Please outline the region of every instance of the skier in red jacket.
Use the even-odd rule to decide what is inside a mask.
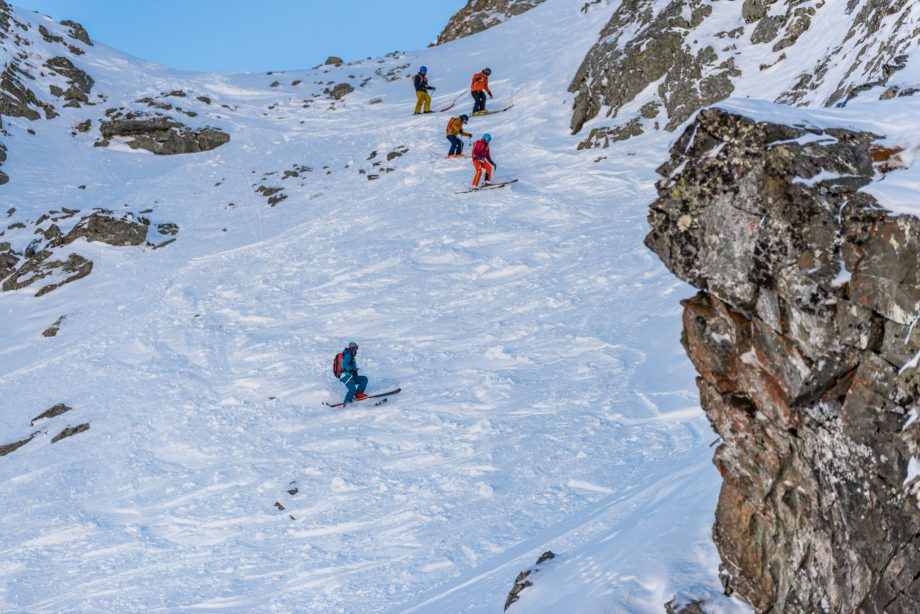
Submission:
[[[490,185],[493,167],[497,169],[497,164],[491,159],[490,152],[490,147],[491,135],[487,133],[473,145],[472,157],[475,173],[471,187],[475,189],[477,188],[484,169],[485,173],[485,180],[482,187]]]

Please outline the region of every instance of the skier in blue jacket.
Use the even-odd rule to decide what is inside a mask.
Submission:
[[[342,372],[339,380],[347,387],[348,391],[344,399],[344,403],[350,403],[355,400],[365,399],[367,395],[364,392],[368,383],[368,377],[358,375],[358,366],[356,360],[356,354],[358,350],[358,344],[352,341],[348,345],[343,351],[341,366]]]

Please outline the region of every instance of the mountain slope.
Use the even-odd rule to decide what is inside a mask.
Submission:
[[[591,129],[582,146],[595,147],[661,127],[674,131],[702,107],[730,97],[764,99],[795,106],[821,106],[844,105],[858,95],[874,100],[910,93],[887,82],[906,66],[907,54],[915,48],[920,14],[916,4],[899,0],[757,0],[709,2],[698,0],[627,0],[618,4],[568,88],[575,96],[570,128],[577,133],[586,127]]]
[[[0,351],[0,444],[29,441],[1,458],[0,608],[15,611],[205,609],[219,611],[499,611],[516,572],[550,547],[560,554],[552,570],[566,580],[525,590],[514,611],[538,611],[556,598],[567,605],[652,612],[677,594],[707,598],[719,612],[741,608],[721,596],[708,531],[719,479],[707,461],[712,434],[697,406],[691,368],[679,348],[677,297],[688,293],[641,244],[655,167],[668,136],[653,135],[606,160],[576,152],[563,90],[607,18],[560,0],[551,0],[484,33],[428,50],[317,70],[258,75],[188,74],[145,63],[97,44],[74,57],[53,38],[66,32],[51,21],[19,10],[4,61],[23,51],[37,64],[62,54],[94,81],[87,103],[57,105],[48,81],[26,81],[58,116],[6,120],[5,237],[20,260],[38,235],[46,262],[75,254],[93,263],[91,273],[38,297],[36,284],[0,293],[5,340]],[[499,177],[520,177],[514,188],[456,197],[472,175],[468,162],[444,160],[446,114],[413,118],[409,75],[422,62],[439,91],[434,104],[469,109],[468,76],[488,63],[493,69],[494,108],[514,102],[513,110],[469,124],[475,134],[491,131]],[[400,384],[405,391],[384,406],[335,412],[319,405],[344,393],[328,372],[331,356],[350,338],[360,342],[362,370],[376,390]],[[128,247],[81,235],[59,246],[44,215],[65,208],[147,226],[144,243]],[[194,154],[152,155],[129,132],[103,133],[103,122],[138,120],[146,121],[147,144],[156,150],[162,121],[221,130],[230,141]],[[72,410],[29,423],[60,402]],[[596,589],[572,595],[570,577]],[[77,216],[55,222],[66,237]],[[560,35],[546,41],[547,23]]]

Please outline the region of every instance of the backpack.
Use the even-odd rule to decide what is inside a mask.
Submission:
[[[342,372],[342,363],[344,351],[338,353],[335,357],[333,363],[333,373],[336,378],[340,379]]]
[[[446,133],[449,137],[451,135],[454,124],[459,118],[451,117],[447,124]],[[459,134],[459,130],[458,133],[456,134]]]

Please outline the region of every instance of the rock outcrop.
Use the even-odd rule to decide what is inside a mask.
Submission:
[[[696,369],[702,407],[722,440],[714,459],[723,479],[713,534],[724,565],[726,590],[736,590],[760,612],[920,612],[920,478],[905,484],[911,457],[920,455],[920,421],[916,421],[920,384],[920,330],[914,328],[920,313],[920,219],[890,214],[861,189],[873,180],[876,166],[889,164],[892,149],[874,146],[875,135],[840,129],[808,129],[761,122],[716,109],[705,110],[674,144],[671,160],[660,169],[659,198],[650,208],[647,244],[677,276],[701,290],[685,302],[682,341]]]
[[[504,611],[506,611],[515,603],[520,599],[520,595],[523,590],[533,585],[533,576],[531,575],[540,571],[540,565],[546,561],[554,559],[556,555],[551,551],[545,551],[536,561],[535,566],[519,572],[510,591],[506,598],[504,606]]]
[[[80,23],[69,20],[61,20],[60,25],[68,28],[69,34],[71,37],[90,46],[94,46],[86,30]]]
[[[890,77],[904,66],[908,52],[915,44],[916,5],[897,0],[804,3],[798,0],[750,0],[716,3],[705,0],[625,0],[618,5],[574,77],[569,89],[574,95],[571,131],[578,134],[587,123],[605,112],[610,125],[595,127],[583,146],[598,146],[607,134],[634,136],[646,128],[675,130],[701,108],[732,96],[770,97],[787,105],[830,106],[844,103],[855,96],[879,88],[876,99],[883,93]],[[776,93],[765,93],[762,89],[737,91],[738,83],[755,72],[762,73]],[[917,91],[897,87],[886,95],[911,95]],[[757,81],[748,79],[746,87],[758,87]]]
[[[504,22],[512,17],[528,11],[546,0],[468,0],[467,4],[453,16],[432,46],[443,44],[487,29]]]
[[[15,250],[8,240],[0,244],[0,291],[15,291],[35,285],[41,285],[34,293],[37,298],[64,285],[87,276],[93,271],[93,261],[69,249],[64,254],[58,255],[62,248],[80,239],[117,246],[146,246],[156,249],[174,242],[174,237],[158,243],[147,241],[152,233],[153,241],[175,236],[179,229],[177,225],[166,222],[158,223],[151,233],[151,221],[142,215],[127,213],[117,216],[110,210],[97,209],[88,215],[78,218],[79,210],[63,208],[43,215],[35,222],[33,231],[27,232],[27,225],[19,221],[8,226],[7,231],[17,231],[12,237],[28,243],[24,249]],[[47,337],[55,335],[63,317],[45,332]]]
[[[0,166],[6,159],[7,155],[7,151],[6,146],[2,143],[0,143]],[[9,177],[4,173],[0,170],[0,185],[6,184],[9,180]]]
[[[163,116],[134,116],[123,119],[111,119],[100,123],[100,132],[103,138],[97,145],[106,147],[114,137],[125,137],[127,145],[134,149],[143,149],[159,155],[170,155],[188,153],[195,153],[212,150],[230,141],[230,135],[215,127],[191,128],[169,117]]]
[[[51,93],[56,96],[63,98],[66,102],[63,106],[72,107],[80,107],[81,103],[88,103],[90,93],[94,84],[93,78],[77,67],[66,57],[57,56],[46,61],[44,65],[46,69],[65,78],[67,87],[65,88],[55,85],[50,85]]]

